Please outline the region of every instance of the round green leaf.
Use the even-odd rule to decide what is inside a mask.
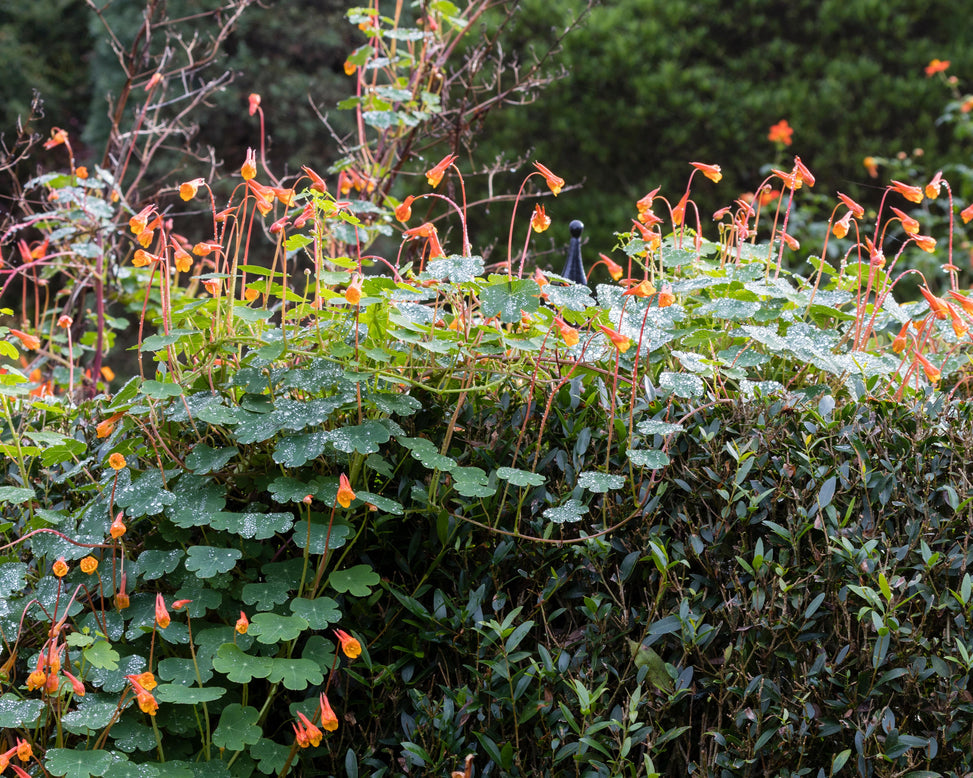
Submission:
[[[306,620],[313,630],[322,630],[340,621],[341,615],[337,602],[329,597],[319,597],[312,600],[301,598],[291,600],[290,607],[294,614]]]
[[[347,593],[357,597],[365,597],[371,594],[371,587],[378,585],[381,579],[369,565],[358,565],[346,570],[332,572],[329,578],[330,585],[339,593]]]
[[[290,641],[296,639],[309,625],[307,620],[298,616],[283,616],[273,613],[262,612],[254,615],[250,620],[250,634],[254,636],[258,642],[267,645]]]
[[[185,563],[186,569],[197,574],[199,578],[210,578],[222,573],[226,573],[233,569],[236,563],[242,556],[242,552],[237,549],[206,546],[192,546],[187,549],[187,557]]]
[[[536,473],[519,469],[506,467],[502,467],[497,470],[498,477],[511,483],[512,485],[520,487],[535,486],[540,486],[544,484],[546,480],[544,476]]]
[[[543,516],[554,523],[562,523],[575,522],[580,520],[584,514],[588,513],[589,508],[577,500],[572,498],[564,504],[560,506],[549,508],[544,511]]]
[[[89,776],[103,776],[113,762],[113,756],[107,751],[96,749],[89,750],[54,748],[48,748],[44,755],[44,767],[46,771],[55,776],[64,776],[64,778],[89,778]]]
[[[260,715],[259,709],[234,703],[227,706],[223,711],[218,725],[212,735],[212,742],[219,748],[224,748],[234,751],[238,751],[249,745],[256,744],[262,735],[262,728],[256,725]]]
[[[585,471],[578,475],[577,485],[586,490],[597,493],[604,493],[616,489],[622,488],[626,482],[623,476],[597,472],[593,471]]]
[[[639,467],[646,467],[654,470],[664,467],[670,463],[670,458],[665,452],[657,450],[642,450],[629,448],[627,453],[632,463]]]
[[[186,704],[195,704],[214,701],[221,698],[227,691],[223,687],[209,686],[202,687],[194,686],[186,686],[179,684],[161,684],[152,691],[159,703]]]

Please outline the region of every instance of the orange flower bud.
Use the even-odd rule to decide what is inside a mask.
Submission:
[[[244,611],[240,611],[240,617],[236,622],[234,628],[237,633],[242,634],[246,634],[249,628],[249,621]]]
[[[534,166],[539,173],[544,177],[550,190],[556,197],[565,185],[565,181],[562,177],[557,176],[545,166],[540,163],[535,161]]]
[[[454,154],[449,154],[432,168],[426,171],[427,183],[434,188],[438,186],[449,166],[453,164],[458,156]]]
[[[91,574],[96,571],[99,563],[97,559],[90,555],[83,558],[80,562],[80,568],[84,574]]]
[[[248,148],[244,162],[241,168],[241,176],[248,181],[254,178],[257,172],[256,165],[255,153],[252,148]]]
[[[337,503],[343,508],[348,508],[356,496],[351,487],[347,476],[343,472],[339,478],[339,488],[337,494]]]
[[[111,454],[108,461],[110,467],[117,471],[126,467],[126,458],[120,453],[116,452]]]
[[[911,202],[918,204],[922,202],[924,195],[923,191],[920,187],[909,185],[892,179],[890,187]]]
[[[167,628],[171,622],[170,616],[166,608],[162,593],[157,593],[155,605],[155,623],[162,629]]]
[[[323,691],[319,696],[322,727],[327,731],[331,732],[337,730],[338,726],[338,720],[331,707],[326,695]]]
[[[713,165],[696,162],[691,162],[690,164],[699,171],[703,173],[703,175],[715,183],[718,183],[722,177],[721,169],[719,165]]]
[[[123,536],[128,529],[123,521],[123,512],[119,511],[114,520],[110,526],[110,535],[113,539],[117,539]]]
[[[60,556],[52,567],[52,571],[55,576],[62,578],[69,572],[69,568],[63,556]]]
[[[259,107],[261,102],[261,98],[259,94],[255,93],[251,93],[248,98],[249,107],[248,108],[249,115],[252,116],[256,113]]]
[[[395,208],[394,215],[397,220],[404,224],[411,218],[411,205],[415,198],[410,194],[400,205]]]
[[[17,337],[25,349],[32,351],[37,350],[41,344],[39,339],[35,336],[16,329],[10,329],[10,333]]]
[[[181,184],[179,190],[180,198],[187,202],[193,199],[197,194],[199,186],[205,183],[205,179],[201,178],[197,178]]]

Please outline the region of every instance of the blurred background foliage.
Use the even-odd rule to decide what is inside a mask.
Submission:
[[[797,153],[819,178],[815,191],[831,197],[836,189],[873,204],[889,177],[887,168],[872,180],[861,162],[866,155],[921,167],[921,177],[967,160],[969,140],[957,140],[949,123],[938,123],[951,94],[941,77],[927,78],[923,70],[932,58],[948,59],[961,82],[973,69],[973,23],[964,0],[801,0],[787,3],[755,0],[727,4],[712,0],[615,0],[595,5],[543,67],[562,77],[520,104],[488,115],[476,131],[472,148],[460,150],[463,169],[482,172],[467,179],[472,200],[516,190],[530,160],[540,160],[577,187],[547,205],[555,224],[548,238],[557,250],[567,241],[567,222],[576,217],[585,221],[591,250],[610,251],[615,231],[627,230],[635,213],[633,202],[657,185],[674,201],[681,195],[693,160],[721,164],[725,177],[719,185],[695,180],[694,195],[704,219],[742,192],[754,189],[773,161],[785,168]],[[324,170],[341,155],[322,114],[340,136],[350,131],[352,115],[334,107],[354,87],[341,65],[365,37],[342,17],[352,3],[341,0],[270,0],[247,9],[206,78],[225,72],[234,76],[192,121],[199,155],[236,168],[260,134],[257,119],[246,114],[247,94],[260,92],[268,123],[268,160],[279,172],[294,173],[304,163]],[[81,0],[38,0],[0,8],[0,63],[9,77],[0,84],[0,129],[9,139],[37,89],[45,102],[44,113],[30,128],[45,135],[55,124],[80,135],[92,155],[100,155],[109,129],[107,95],[116,94],[122,78],[102,23]],[[508,0],[480,22],[487,33],[513,4],[518,12],[503,33],[502,54],[509,78],[535,61],[587,6],[586,0]],[[169,0],[165,11],[184,40],[208,34],[201,14],[222,5],[215,0]],[[136,35],[142,4],[113,2],[101,11],[120,39]],[[472,217],[481,245],[490,245],[489,234],[505,235],[510,209],[499,204]],[[207,173],[195,159],[179,154],[166,160],[159,173],[184,178]],[[782,151],[766,138],[769,127],[783,118],[794,128],[793,145]],[[405,169],[425,170],[429,158],[406,163]]]

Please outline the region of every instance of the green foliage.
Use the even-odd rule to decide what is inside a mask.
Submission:
[[[617,283],[578,287],[552,274],[517,272],[531,248],[491,269],[475,251],[465,199],[424,189],[409,204],[430,209],[418,227],[370,179],[391,185],[436,102],[395,85],[403,74],[437,61],[423,54],[469,26],[448,1],[429,6],[441,34],[356,9],[348,20],[376,41],[352,65],[381,72],[351,108],[369,129],[333,191],[311,169],[295,188],[275,185],[261,162],[225,201],[201,183],[182,199],[209,207],[203,218],[168,222],[161,204],[137,210],[118,191],[124,175],[94,165],[88,176],[72,169],[29,182],[43,206],[16,226],[39,231],[1,274],[36,286],[34,324],[0,328],[0,446],[8,459],[0,490],[0,722],[14,742],[4,758],[58,776],[421,774],[732,775],[962,775],[973,769],[969,753],[972,587],[966,538],[972,499],[973,411],[968,401],[970,301],[959,290],[950,241],[961,204],[949,200],[933,237],[888,234],[904,220],[884,208],[867,240],[855,202],[838,204],[805,276],[784,262],[802,223],[797,203],[814,182],[800,163],[772,175],[783,196],[759,209],[737,200],[710,240],[692,216],[697,187],[676,212],[658,192],[639,203],[641,226],[615,234],[620,265],[603,258]],[[900,303],[897,268],[922,248],[940,260],[927,274],[953,294]],[[98,376],[125,316],[137,322],[130,377]],[[77,328],[64,305],[79,287],[90,288],[97,311],[92,332]],[[402,246],[385,256],[365,248],[401,231]],[[464,192],[459,166],[445,159],[451,187]],[[883,193],[890,203],[917,194],[901,184]]]

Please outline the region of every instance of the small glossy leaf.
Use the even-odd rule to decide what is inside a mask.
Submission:
[[[642,450],[629,448],[627,454],[633,464],[639,467],[646,467],[654,470],[663,468],[669,464],[671,460],[668,455],[664,451],[654,450]]]
[[[255,678],[266,678],[272,670],[273,660],[269,657],[259,657],[246,654],[236,645],[232,643],[224,643],[217,651],[213,660],[213,666],[215,670],[226,675],[227,679],[234,683],[249,683]]]
[[[233,703],[227,706],[223,711],[218,725],[212,734],[212,743],[218,747],[238,751],[249,745],[257,743],[262,734],[262,728],[256,724],[261,714],[257,708]]]
[[[214,686],[187,686],[180,684],[161,684],[152,691],[159,703],[184,704],[189,704],[193,705],[205,702],[212,702],[221,698],[226,692],[225,688]]]
[[[0,729],[11,730],[26,730],[32,728],[36,723],[45,704],[43,700],[30,698],[23,699],[12,693],[5,693],[0,698]]]
[[[329,597],[319,597],[312,600],[301,598],[295,599],[290,602],[290,609],[296,615],[306,620],[312,630],[323,630],[333,624],[337,624],[342,617],[337,602]]]
[[[387,442],[390,438],[390,432],[384,423],[372,420],[359,425],[339,428],[326,433],[327,440],[338,450],[344,453],[350,453],[369,454],[378,452],[381,445]]]
[[[220,470],[240,452],[235,446],[213,448],[204,443],[198,443],[186,457],[186,465],[197,474],[204,474]]]
[[[522,487],[535,486],[540,486],[544,484],[546,479],[543,475],[529,471],[507,467],[502,467],[497,469],[497,476],[502,479],[507,481],[514,486]]]
[[[260,772],[266,775],[278,775],[286,763],[288,754],[290,749],[286,746],[277,743],[266,738],[261,738],[250,749],[250,756],[258,762],[257,767]]]
[[[625,479],[623,476],[592,471],[586,471],[578,474],[577,485],[582,488],[595,493],[604,493],[615,489],[619,489],[623,487],[625,483]]]
[[[659,380],[659,384],[661,388],[678,396],[687,399],[702,396],[704,389],[704,385],[702,380],[696,375],[685,373],[677,373],[669,371],[663,371]]]
[[[115,670],[118,666],[120,656],[118,652],[114,650],[108,642],[103,640],[99,640],[87,648],[82,651],[85,660],[94,667],[106,670]]]
[[[287,602],[293,595],[296,582],[290,582],[279,580],[270,580],[262,582],[257,582],[245,584],[242,591],[242,601],[249,605],[254,605],[263,610],[271,610],[275,606]]]
[[[654,419],[639,422],[636,426],[639,433],[646,435],[670,435],[683,430],[684,428],[682,424],[669,423]]]
[[[294,691],[300,691],[312,686],[320,685],[324,679],[321,667],[315,662],[304,658],[290,658],[282,657],[273,659],[273,664],[267,679],[273,683],[281,683],[287,689]]]
[[[450,471],[454,469],[459,465],[449,457],[440,454],[436,447],[429,439],[421,438],[398,437],[398,442],[410,451],[413,457],[427,468]]]
[[[199,578],[211,578],[219,574],[228,572],[234,568],[237,561],[242,557],[242,553],[239,549],[208,546],[192,546],[187,549],[187,557],[185,563],[186,569],[197,574]]]
[[[249,634],[254,636],[258,642],[267,645],[295,640],[309,626],[307,621],[299,616],[284,616],[273,613],[262,612],[252,616]]]
[[[61,721],[66,730],[74,734],[83,735],[93,734],[108,725],[117,710],[117,700],[113,702],[100,702],[90,701],[90,696],[85,696],[76,709],[62,716]]]
[[[452,255],[448,257],[430,261],[424,274],[439,280],[449,280],[455,283],[469,282],[483,275],[484,269],[484,262],[482,256],[471,256]]]
[[[66,778],[87,778],[91,776],[103,776],[112,764],[113,758],[109,752],[101,749],[83,750],[78,749],[48,748],[44,755],[44,767],[46,771],[55,776],[62,776]]]
[[[492,283],[481,290],[480,296],[481,304],[481,313],[488,318],[498,316],[503,323],[512,323],[521,321],[522,312],[532,313],[538,309],[539,303],[540,287],[533,279],[517,279],[515,280],[503,280],[498,283]],[[497,277],[492,275],[491,281]]]
[[[357,565],[349,569],[332,572],[329,578],[330,585],[339,593],[347,593],[357,597],[366,597],[371,594],[371,587],[377,586],[381,579],[369,565]]]
[[[543,516],[554,523],[563,523],[579,521],[589,511],[588,507],[578,500],[571,498],[563,505],[546,509],[543,513]]]
[[[36,495],[32,489],[21,487],[4,486],[0,488],[0,503],[7,503],[15,505],[20,504],[35,499]]]

